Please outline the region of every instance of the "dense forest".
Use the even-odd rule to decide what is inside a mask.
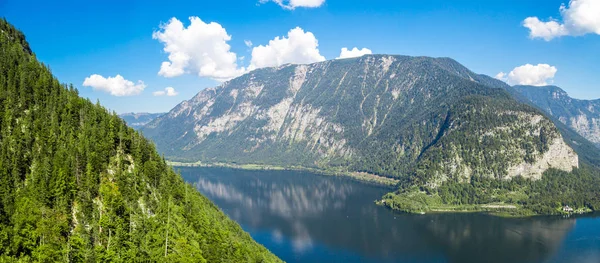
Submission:
[[[415,213],[432,211],[453,210],[461,211],[468,210],[485,210],[486,205],[510,206],[515,207],[502,211],[514,215],[534,215],[539,214],[550,215],[563,213],[562,206],[570,206],[580,212],[595,211],[600,211],[600,173],[597,168],[583,163],[582,167],[569,172],[554,169],[550,169],[545,172],[540,180],[533,180],[520,177],[516,177],[510,180],[499,180],[484,176],[472,176],[468,182],[456,180],[449,181],[437,188],[420,187],[413,180],[419,180],[416,175],[403,178],[398,191],[385,195],[383,204],[393,209]],[[489,211],[501,211],[504,209],[489,209]]]
[[[64,85],[54,78],[48,67],[37,61],[23,35],[5,20],[0,20],[0,262],[248,262],[279,262],[277,258],[256,242],[234,222],[226,217],[215,205],[182,180],[155,151],[153,144],[125,124],[117,115],[100,106],[78,96],[78,91],[71,86]]]

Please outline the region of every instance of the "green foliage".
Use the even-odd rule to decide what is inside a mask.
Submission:
[[[489,204],[494,204],[500,207],[512,206],[514,209],[503,209],[507,213],[516,215],[544,214],[549,215],[562,213],[562,207],[566,205],[580,210],[595,211],[600,210],[600,173],[594,167],[585,166],[570,173],[554,169],[550,169],[544,173],[541,180],[533,180],[517,177],[510,180],[499,180],[488,177],[473,177],[470,182],[449,181],[434,189],[421,188],[414,186],[401,189],[395,193],[390,193],[384,196],[384,204],[393,209],[409,212],[425,212],[435,210],[485,211],[490,210],[498,212],[498,209],[487,209]]]
[[[51,262],[279,262],[277,258],[257,243],[234,222],[226,217],[217,207],[181,179],[156,152],[152,143],[130,128],[115,114],[78,96],[78,91],[71,86],[61,85],[52,75],[49,69],[36,60],[22,34],[4,20],[0,20],[0,261]]]
[[[594,211],[600,210],[600,172],[596,169],[585,165],[583,168],[577,169],[571,173],[558,170],[550,170],[545,173],[543,180],[532,182],[526,193],[530,198],[522,202],[524,205],[541,214],[553,214],[557,213],[556,209],[566,205],[576,208],[587,208]]]
[[[598,125],[590,120],[600,118],[600,100],[581,100],[570,98],[566,92],[559,88],[554,86],[539,87],[535,86],[517,86],[511,87],[504,82],[484,75],[477,75],[476,80],[488,86],[505,90],[515,99],[538,109],[546,114],[549,119],[551,119],[564,138],[566,143],[577,152],[581,161],[588,163],[600,168],[600,152],[598,149],[600,143],[593,144],[590,140],[594,140],[594,132],[586,132],[584,130],[593,131]],[[574,121],[581,117],[588,119],[588,124],[577,127],[573,125]],[[574,129],[583,128],[580,135]],[[585,135],[588,139],[585,138],[581,135]]]
[[[441,126],[438,137],[431,144],[420,156],[411,175],[415,184],[427,184],[446,176],[456,181],[467,182],[473,177],[477,178],[483,176],[498,179],[504,178],[507,174],[507,169],[513,165],[524,162],[533,163],[542,155],[549,150],[549,146],[560,134],[551,122],[543,117],[534,109],[526,105],[518,103],[506,96],[484,96],[477,95],[465,97],[453,105],[447,113],[447,128]],[[535,118],[539,118],[539,123],[532,122]]]

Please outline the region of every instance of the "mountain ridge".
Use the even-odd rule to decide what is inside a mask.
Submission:
[[[380,136],[381,131],[389,128],[388,113],[396,114],[404,120],[401,124],[404,128],[412,122],[408,115],[415,114],[425,118],[427,114],[435,114],[437,118],[431,122],[437,125],[441,125],[451,104],[433,92],[457,97],[475,95],[492,96],[510,101],[510,96],[500,89],[494,90],[479,84],[476,79],[478,75],[467,69],[451,58],[437,58],[381,55],[368,55],[358,58],[327,61],[304,65],[286,65],[281,67],[260,69],[201,92],[189,101],[184,101],[167,114],[143,127],[144,133],[154,139],[161,150],[170,158],[179,150],[190,151],[206,140],[211,141],[209,137],[226,130],[233,133],[229,128],[247,120],[254,110],[260,111],[261,116],[250,116],[255,119],[271,121],[278,120],[262,127],[262,131],[269,127],[274,133],[268,137],[252,138],[256,140],[286,138],[292,141],[305,139],[303,132],[309,123],[294,122],[301,117],[308,118],[307,122],[327,122],[326,116],[333,116],[340,122],[351,122],[362,119],[356,126],[341,127],[335,123],[327,123],[328,127],[321,131],[321,137],[315,139],[311,146],[312,154],[319,153],[326,158],[333,158],[342,163],[356,153],[355,148],[345,146],[365,147],[356,145],[365,140],[348,141],[346,137],[337,141],[334,134],[347,133],[342,136],[356,136],[361,137]],[[201,122],[202,115],[212,119],[205,125],[196,126],[190,122],[179,124],[171,123],[168,134],[179,134],[172,144],[176,148],[166,149],[163,141],[156,136],[155,129],[161,122],[179,118],[182,113]],[[419,108],[403,107],[413,113],[392,112],[397,99],[402,99],[403,88],[412,93],[411,98],[398,104],[412,104],[417,100],[429,107],[428,98],[440,102],[445,109],[439,109],[435,112],[423,113]],[[345,96],[347,92],[354,92],[353,96],[362,96],[362,102],[352,101],[343,105],[351,107],[359,113],[349,117],[340,116],[340,104],[327,96]],[[252,93],[245,105],[235,104],[240,90]],[[405,71],[398,74],[402,81],[390,89],[389,80],[393,81],[397,74],[389,69],[393,66]],[[427,78],[427,81],[442,81],[445,87],[428,87],[420,78]],[[362,73],[363,80],[347,80],[347,73],[354,69],[356,74]],[[312,109],[313,102],[324,103],[327,108],[323,114]],[[314,165],[315,156],[305,156],[304,165]],[[378,109],[380,100],[387,100],[391,106]],[[264,76],[272,73],[285,75],[275,81],[269,76]],[[266,95],[259,97],[264,88],[270,86],[278,86],[262,94]],[[233,112],[238,115],[227,115],[227,118],[218,118],[219,114]],[[419,149],[432,142],[436,137],[427,135],[429,139]],[[261,148],[246,147],[244,151],[254,151]],[[366,84],[367,79],[374,87],[370,91]],[[254,84],[252,78],[265,77]],[[417,156],[422,156],[423,152],[414,153],[413,161]],[[199,140],[194,140],[191,130],[195,132]],[[387,87],[381,87],[381,81],[387,81]],[[278,97],[270,102],[266,96]],[[387,110],[386,114],[378,113],[377,110]],[[244,137],[236,144],[242,144],[244,139],[252,137]],[[211,154],[206,150],[202,150],[202,155]],[[328,84],[320,85],[325,77]],[[332,144],[325,147],[318,149],[322,144]],[[377,68],[370,73],[368,67]],[[256,105],[248,102],[257,99]],[[211,110],[216,105],[216,114]],[[371,158],[363,154],[360,158]],[[342,73],[346,66],[350,69]],[[224,161],[218,157],[214,161]],[[391,139],[384,134],[384,139]],[[260,142],[253,146],[260,147]],[[415,82],[418,87],[413,90]],[[414,78],[406,78],[406,74]],[[353,100],[351,96],[345,100]],[[239,162],[250,161],[240,159]],[[224,94],[225,90],[231,94]]]
[[[526,86],[518,85],[513,87],[533,103],[550,115],[556,117],[559,121],[568,126],[593,143],[600,148],[600,99],[592,100],[584,100],[571,98],[564,90],[556,86]]]

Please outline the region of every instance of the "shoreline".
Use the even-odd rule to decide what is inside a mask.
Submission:
[[[384,198],[374,201],[375,205],[386,207],[392,211],[410,214],[441,214],[464,213],[481,213],[488,214],[493,216],[511,218],[526,218],[540,216],[566,216],[581,215],[593,213],[591,210],[581,209],[572,213],[564,213],[559,211],[555,214],[538,214],[517,204],[507,203],[474,204],[466,205],[451,205],[437,204],[425,209],[406,209],[394,208],[389,199]],[[250,171],[303,171],[325,176],[335,176],[344,177],[362,183],[380,186],[392,190],[400,180],[362,172],[356,172],[336,171],[305,167],[301,166],[285,166],[252,164],[212,163],[194,162],[196,163],[167,161],[168,165],[174,167],[195,167],[218,168],[226,168]]]
[[[174,167],[211,167],[230,168],[243,170],[258,171],[302,171],[314,173],[327,176],[337,176],[344,177],[358,181],[362,183],[374,184],[376,185],[393,188],[400,180],[362,172],[356,172],[336,171],[311,168],[300,166],[281,166],[271,165],[249,164],[216,163],[209,163],[197,162],[193,163],[183,162],[167,161],[167,165]]]
[[[562,212],[557,210],[557,212],[552,214],[538,214],[518,204],[502,203],[479,204],[457,205],[448,205],[440,204],[425,208],[427,209],[418,210],[394,208],[392,204],[386,201],[387,199],[383,199],[375,201],[376,205],[384,207],[392,211],[416,215],[439,214],[444,214],[477,213],[486,214],[498,217],[511,218],[525,218],[549,216],[558,216],[567,217],[585,215],[594,213],[594,211],[589,209],[581,208],[573,212]]]

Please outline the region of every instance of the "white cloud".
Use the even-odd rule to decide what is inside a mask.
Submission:
[[[253,46],[253,45],[252,41],[248,40],[244,40],[244,44],[249,48]]]
[[[114,96],[126,96],[137,95],[141,93],[146,87],[143,81],[139,80],[137,84],[131,81],[124,79],[121,75],[117,75],[114,77],[110,77],[106,78],[98,74],[94,74],[84,79],[83,86],[91,87],[95,90],[100,90],[109,93]]]
[[[500,72],[494,77],[497,79],[505,81],[506,79],[506,73],[502,72]]]
[[[547,83],[552,83],[555,75],[557,71],[556,67],[545,64],[540,64],[536,65],[526,64],[527,65],[520,66],[513,69],[510,73],[506,74],[503,72],[498,73],[495,77],[506,82],[511,85],[521,85],[544,86],[549,84]]]
[[[563,23],[557,20],[551,19],[545,23],[536,17],[529,17],[524,20],[523,26],[530,29],[530,38],[542,38],[547,41],[549,41],[556,37],[567,36],[579,36],[592,33],[600,35],[600,0],[571,0],[568,6],[561,4],[560,11]]]
[[[365,48],[359,49],[355,47],[351,50],[347,50],[349,49],[345,47],[341,49],[341,51],[340,56],[336,59],[341,59],[348,58],[359,57],[368,54],[372,54],[372,51],[369,49]]]
[[[568,33],[564,25],[560,24],[556,21],[542,22],[536,17],[529,17],[524,20],[523,25],[530,29],[530,38],[542,38],[547,41],[549,41],[556,37],[567,35]]]
[[[289,63],[298,64],[305,64],[323,61],[326,59],[320,53],[318,49],[318,41],[312,32],[305,32],[302,28],[296,27],[288,32],[288,37],[276,37],[272,40],[266,46],[260,45],[253,48],[251,62],[249,69],[252,70],[257,68],[277,66]]]
[[[153,92],[153,95],[156,96],[175,96],[179,94],[177,93],[173,87],[168,87],[163,91],[157,91]]]
[[[285,9],[292,10],[298,7],[311,8],[316,8],[321,6],[325,1],[326,0],[261,0],[258,2],[262,3],[266,3],[270,1],[277,3],[279,5]]]
[[[245,72],[245,68],[238,68],[236,54],[230,51],[230,46],[227,42],[231,40],[231,38],[220,24],[214,22],[206,23],[197,17],[189,17],[190,25],[186,28],[182,22],[173,17],[168,23],[160,25],[160,30],[153,33],[152,37],[164,44],[164,51],[169,54],[168,61],[163,62],[158,74],[165,77],[175,77],[187,73],[197,74],[202,77],[208,77],[220,81],[227,80],[240,75]]]

